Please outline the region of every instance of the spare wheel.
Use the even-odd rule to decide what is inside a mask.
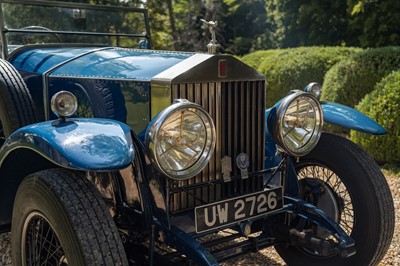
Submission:
[[[23,79],[14,67],[8,62],[0,58],[0,146],[10,134],[19,128],[25,125],[31,124],[38,121],[37,116],[32,98]]]

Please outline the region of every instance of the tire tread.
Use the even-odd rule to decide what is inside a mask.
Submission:
[[[359,159],[359,160],[366,172],[370,172],[372,176],[377,178],[370,178],[365,182],[370,182],[369,186],[376,193],[375,197],[378,199],[379,209],[383,214],[379,216],[380,232],[378,241],[379,245],[369,264],[372,265],[378,265],[386,253],[391,243],[393,237],[395,220],[394,207],[392,195],[386,180],[379,167],[364,150],[349,140],[333,134],[329,134],[331,139],[335,142],[333,145],[337,145],[340,141],[343,148],[345,148],[346,152]]]
[[[90,181],[86,179],[84,173],[65,169],[49,169],[30,175],[22,182],[21,187],[28,186],[30,182],[41,182],[42,186],[48,189],[62,205],[66,213],[74,231],[75,237],[79,244],[82,254],[87,265],[128,265],[127,259],[125,253],[117,228],[112,218],[104,201]]]
[[[0,97],[2,97],[4,104],[3,108],[7,116],[11,132],[14,131],[20,127],[25,125],[37,122],[38,118],[32,98],[26,85],[20,74],[16,70],[10,63],[4,60],[0,60],[0,81],[4,87],[0,91]]]

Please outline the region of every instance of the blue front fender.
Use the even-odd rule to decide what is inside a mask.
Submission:
[[[387,131],[375,121],[369,117],[358,111],[344,105],[336,103],[330,102],[321,102],[322,107],[324,115],[324,121],[333,124],[366,133],[377,135],[382,135],[387,133]]]
[[[134,151],[131,130],[128,126],[117,121],[105,119],[97,119],[71,119],[66,122],[54,121],[43,122],[31,125],[21,128],[8,137],[0,151],[0,167],[8,154],[14,150],[24,148],[33,150],[54,163],[62,167],[73,169],[91,171],[105,171],[121,169],[126,167],[130,164],[134,157]]]
[[[382,135],[388,133],[385,129],[375,121],[361,112],[341,104],[330,102],[321,102],[321,106],[324,114],[324,122],[330,123],[336,125],[366,133],[377,135]],[[275,104],[272,108],[266,110],[266,140],[265,149],[266,157],[265,166],[270,167],[275,166],[279,161],[279,157],[275,156],[276,148],[276,143],[274,138],[272,135],[272,129],[276,121],[276,112],[282,100]]]

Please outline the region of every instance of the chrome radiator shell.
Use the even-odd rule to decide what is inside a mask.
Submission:
[[[264,162],[265,136],[265,77],[250,67],[231,56],[225,55],[193,54],[193,56],[154,77],[151,82],[152,90],[152,116],[170,104],[176,99],[183,98],[196,103],[204,107],[214,120],[217,138],[216,149],[207,166],[195,177],[182,181],[166,180],[167,207],[172,214],[192,209],[197,206],[247,193],[258,191],[263,188],[263,175],[242,179],[229,181],[223,177],[221,159],[230,157],[232,169],[230,176],[241,175],[241,171],[236,165],[236,159],[239,153],[246,153],[250,160],[249,173],[263,169]],[[226,66],[226,75],[220,76],[220,64],[222,60]]]

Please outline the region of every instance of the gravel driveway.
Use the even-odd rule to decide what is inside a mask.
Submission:
[[[392,242],[389,250],[379,266],[387,266],[389,265],[400,266],[400,176],[386,173],[385,176],[386,176],[394,199],[396,223],[395,224],[395,230]],[[247,255],[238,259],[228,261],[223,265],[261,265],[270,266],[285,265],[273,248],[268,248],[257,253]],[[0,234],[0,265],[11,265],[9,238],[9,233],[5,234]]]

